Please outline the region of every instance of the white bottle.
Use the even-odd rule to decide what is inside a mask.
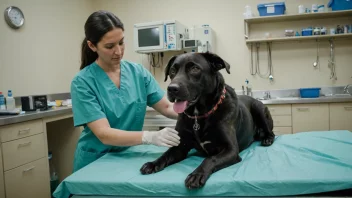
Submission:
[[[250,84],[248,79],[245,80],[247,81],[245,81],[247,85],[246,87],[247,91],[247,95],[252,97],[253,96],[252,91],[252,85]]]
[[[8,96],[6,98],[6,109],[9,111],[11,111],[15,109],[15,100],[12,95],[12,91],[10,90],[8,90]]]

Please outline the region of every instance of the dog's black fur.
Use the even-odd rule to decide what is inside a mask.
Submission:
[[[189,151],[194,148],[206,156],[205,160],[186,178],[185,182],[186,188],[198,188],[204,186],[210,175],[215,172],[239,162],[242,160],[238,153],[250,146],[253,141],[261,141],[261,145],[268,146],[274,142],[273,121],[270,113],[267,107],[261,102],[249,96],[237,96],[233,88],[226,84],[222,75],[219,71],[224,68],[230,74],[230,65],[214,53],[187,53],[170,58],[165,71],[165,82],[169,74],[172,81],[168,87],[168,97],[171,102],[180,101],[188,101],[188,106],[184,112],[192,117],[197,109],[199,115],[203,115],[212,109],[219,100],[225,86],[227,92],[225,98],[215,111],[207,117],[196,119],[200,126],[199,131],[194,131],[193,127],[195,120],[180,112],[175,129],[179,132],[180,140],[180,144],[167,150],[164,154],[153,162],[149,162],[143,165],[140,170],[142,174],[150,174],[160,171],[166,167],[181,161],[187,157]]]

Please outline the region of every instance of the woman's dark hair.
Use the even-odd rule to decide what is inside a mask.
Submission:
[[[102,11],[97,11],[91,14],[88,18],[86,22],[84,27],[85,33],[85,38],[82,43],[81,48],[81,63],[80,70],[81,70],[92,63],[98,58],[98,54],[90,49],[87,43],[88,40],[97,47],[97,44],[106,33],[114,29],[115,28],[121,28],[124,32],[124,26],[120,19],[112,13],[107,11],[104,11],[100,10]]]

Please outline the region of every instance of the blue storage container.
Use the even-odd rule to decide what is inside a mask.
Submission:
[[[300,90],[300,94],[301,98],[316,98],[320,96],[320,92],[321,88],[301,88]]]
[[[261,17],[262,16],[267,16],[278,15],[282,15],[284,14],[286,9],[285,2],[274,2],[276,3],[271,3],[259,4],[257,5],[258,11]]]
[[[302,29],[301,35],[304,36],[312,36],[313,34],[313,29],[311,28],[304,28],[306,29]]]
[[[328,2],[328,7],[331,7],[332,9],[332,11],[344,10],[348,10],[352,9],[352,0],[330,0],[329,4]]]

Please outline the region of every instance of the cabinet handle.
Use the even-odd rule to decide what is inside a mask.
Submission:
[[[23,172],[27,172],[34,169],[36,167],[34,166],[31,167],[24,170],[23,171]]]
[[[30,128],[26,128],[28,129],[19,130],[18,132],[18,136],[19,135],[25,134],[30,132]]]
[[[308,108],[297,108],[298,111],[308,111],[310,109]]]
[[[343,107],[346,109],[344,110],[352,110],[352,106]]]
[[[23,143],[18,145],[18,147],[20,147],[27,146],[31,144],[31,142],[26,142],[28,143]]]

